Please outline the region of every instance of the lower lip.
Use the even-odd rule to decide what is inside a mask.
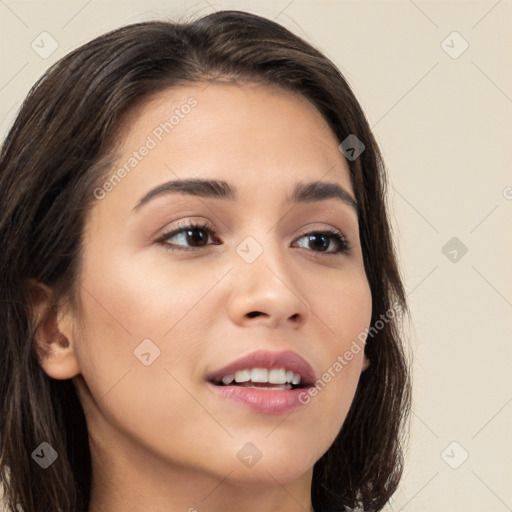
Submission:
[[[303,398],[307,398],[307,388],[300,388],[288,390],[259,389],[237,386],[220,386],[209,383],[208,384],[212,391],[224,398],[249,408],[255,411],[267,414],[281,414],[290,412],[301,406],[308,405]],[[302,398],[302,402],[299,398]]]

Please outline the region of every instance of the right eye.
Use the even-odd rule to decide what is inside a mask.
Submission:
[[[191,222],[169,231],[160,236],[156,242],[168,246],[167,250],[177,250],[192,251],[197,250],[208,245],[208,241],[210,236],[213,238],[216,234],[211,224],[199,224]],[[174,238],[184,243],[188,243],[192,245],[192,247],[186,248],[182,244],[170,243],[167,241]],[[218,245],[217,241],[214,245]]]

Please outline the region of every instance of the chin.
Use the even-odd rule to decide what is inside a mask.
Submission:
[[[269,442],[265,445],[261,441],[259,450],[255,447],[257,443],[244,445],[240,450],[237,446],[235,457],[231,458],[231,452],[221,457],[225,461],[231,459],[230,463],[224,465],[216,471],[225,477],[230,472],[229,481],[250,486],[266,486],[270,484],[275,485],[277,480],[281,485],[291,482],[301,477],[311,469],[323,452],[316,447],[309,447],[302,445],[301,449],[297,449],[297,442],[293,443],[286,447],[273,447]]]

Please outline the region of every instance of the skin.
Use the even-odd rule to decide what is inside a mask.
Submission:
[[[334,181],[354,197],[346,161],[338,148],[339,143],[320,113],[302,96],[275,87],[247,84],[195,84],[162,92],[132,112],[126,121],[112,173],[126,162],[161,122],[193,96],[198,103],[126,177],[93,206],[87,216],[80,284],[82,314],[61,309],[57,316],[48,310],[44,299],[33,305],[44,318],[37,335],[38,350],[45,355],[40,363],[49,377],[74,380],[83,404],[88,424],[93,467],[91,511],[221,511],[239,509],[247,512],[311,510],[312,467],[331,445],[345,419],[366,361],[362,349],[309,403],[287,414],[263,414],[215,396],[206,386],[205,375],[257,349],[295,351],[311,364],[318,379],[371,323],[371,295],[363,264],[356,211],[337,199],[292,205],[285,201],[297,182]],[[159,196],[133,212],[140,198],[154,186],[179,178],[223,179],[239,190],[237,201],[172,194]],[[169,245],[194,249],[194,241],[183,232],[160,244],[155,241],[165,232],[188,220],[212,223],[216,234],[194,250],[168,250]],[[347,254],[325,254],[304,235],[328,228],[342,232],[352,247]],[[264,251],[253,263],[246,263],[235,250],[248,235],[254,238]],[[160,349],[160,356],[146,367],[133,353],[137,346],[148,337]],[[249,441],[263,454],[253,467],[243,465],[236,454]],[[336,248],[335,240],[327,237],[330,252]]]

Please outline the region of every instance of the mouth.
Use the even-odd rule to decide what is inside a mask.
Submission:
[[[220,381],[210,381],[213,385],[224,387],[233,386],[245,388],[258,389],[273,389],[277,391],[287,391],[291,389],[301,389],[310,386],[302,383],[296,384],[287,381],[283,383],[260,382],[250,379],[244,382],[237,382],[232,375],[227,375],[226,378]],[[256,370],[263,370],[259,368]]]
[[[226,374],[219,380],[209,381],[218,386],[236,386],[257,389],[266,389],[283,390],[300,389],[309,386],[302,382],[301,375],[285,368],[248,368],[236,371],[234,374]]]
[[[275,414],[288,412],[308,402],[301,401],[301,396],[316,381],[314,372],[310,364],[297,354],[291,351],[281,352],[257,351],[239,359],[214,372],[207,376],[208,385],[217,395],[250,409],[269,414]]]
[[[207,380],[216,386],[236,386],[275,389],[295,389],[312,386],[316,379],[315,374],[310,364],[302,357],[292,351],[275,352],[259,350],[251,353],[230,363],[208,375]]]

